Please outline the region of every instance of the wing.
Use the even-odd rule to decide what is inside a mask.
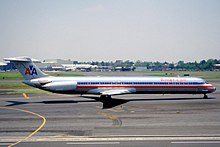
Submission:
[[[136,91],[136,89],[134,88],[119,88],[115,89],[111,88],[96,88],[98,89],[93,89],[88,91],[88,93],[94,94],[109,95],[119,95],[128,94],[135,93]]]
[[[111,89],[109,90],[105,90],[101,92],[99,92],[103,95],[119,95],[132,93],[130,90],[126,89]]]

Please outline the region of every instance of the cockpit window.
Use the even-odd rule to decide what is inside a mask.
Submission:
[[[204,84],[210,84],[208,82],[204,80],[204,82],[203,80]]]

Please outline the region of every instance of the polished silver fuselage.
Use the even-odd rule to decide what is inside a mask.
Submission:
[[[54,77],[51,76],[29,80],[24,81],[24,83],[38,88],[56,93],[79,94],[102,94],[106,91],[110,91],[109,95],[132,94],[158,94],[156,93],[165,94],[204,94],[213,92],[217,89],[214,86],[206,82],[202,78],[186,77]],[[122,90],[124,93],[120,93]],[[129,92],[124,92],[125,90]]]

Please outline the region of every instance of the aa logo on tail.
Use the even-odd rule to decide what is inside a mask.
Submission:
[[[36,67],[35,69],[33,65],[30,65],[29,68],[26,68],[25,75],[37,75],[37,74]]]

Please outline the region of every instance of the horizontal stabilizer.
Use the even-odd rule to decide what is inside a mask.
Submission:
[[[31,58],[26,56],[21,56],[23,57],[14,57],[8,58],[4,58],[5,61],[11,61],[14,62],[12,61],[17,62],[31,62],[31,61],[35,62],[39,62],[39,60]]]

